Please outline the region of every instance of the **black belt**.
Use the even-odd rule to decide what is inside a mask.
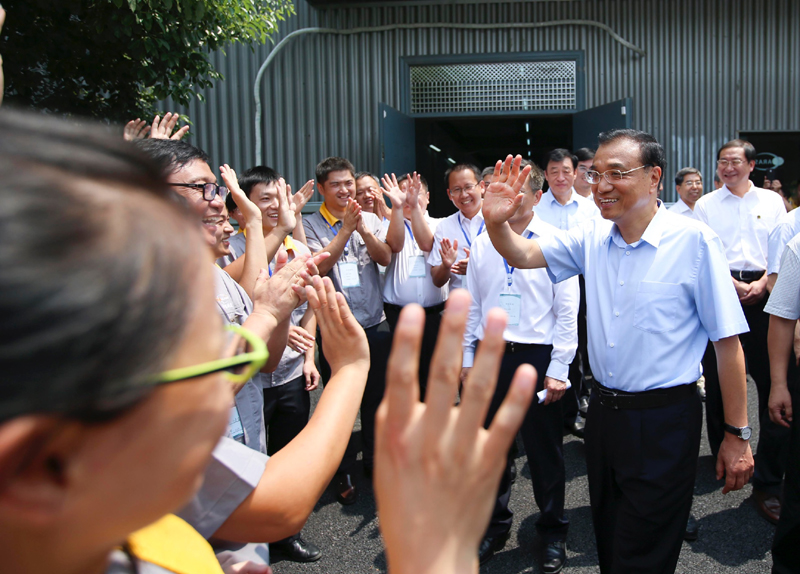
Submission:
[[[764,275],[765,271],[761,270],[731,270],[731,276],[735,279],[744,282],[750,283],[758,280]]]
[[[602,406],[616,410],[621,409],[642,409],[662,407],[678,403],[686,397],[697,392],[696,382],[662,389],[634,393],[608,388],[600,384],[595,380],[593,384],[593,390],[596,394]]]
[[[506,348],[505,352],[511,354],[528,350],[539,347],[546,346],[541,344],[527,344],[515,342],[506,342]]]
[[[441,303],[434,306],[429,307],[425,307],[424,310],[426,315],[433,315],[440,314],[444,309],[446,303]],[[404,307],[388,303],[384,303],[385,309],[389,309],[399,313]]]

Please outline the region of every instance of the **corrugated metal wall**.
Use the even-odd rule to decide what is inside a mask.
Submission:
[[[796,0],[615,0],[477,4],[314,10],[303,0],[296,0],[296,15],[282,25],[278,40],[293,30],[317,26],[341,29],[402,23],[441,22],[486,23],[540,22],[570,19],[591,20],[605,23],[623,37],[648,53],[643,58],[620,44],[601,29],[573,25],[530,30],[408,30],[352,35],[306,35],[295,40],[279,54],[262,79],[264,162],[280,170],[290,182],[298,184],[312,177],[315,164],[327,155],[345,155],[360,169],[379,169],[378,102],[400,107],[400,60],[401,56],[501,52],[584,50],[586,54],[586,105],[591,107],[629,96],[634,99],[634,127],[653,133],[666,147],[670,174],[682,166],[695,165],[711,177],[717,147],[740,131],[800,130],[800,3]],[[269,45],[254,48],[234,46],[212,58],[227,80],[205,92],[207,103],[194,102],[186,112],[195,123],[195,143],[208,151],[215,162],[227,162],[242,170],[251,165],[255,154],[253,84],[258,68],[273,47]],[[673,186],[667,185],[667,200],[673,196]]]

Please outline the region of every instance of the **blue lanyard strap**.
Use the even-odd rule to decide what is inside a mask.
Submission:
[[[463,226],[460,214],[460,212],[457,217],[460,228],[464,237],[467,242],[467,246],[471,248],[471,239],[467,234]],[[478,231],[476,237],[480,235],[484,229],[485,221],[482,221]]]
[[[504,265],[506,270],[507,284],[508,287],[511,287],[512,283],[513,273],[515,271],[515,267],[509,267],[507,260],[503,258]],[[526,239],[531,239],[533,232],[529,230],[526,234]]]
[[[404,220],[404,223],[406,228],[411,236],[412,240],[415,244],[416,242],[412,229],[409,225],[407,221]]]
[[[323,216],[323,219],[328,226],[332,232],[334,236],[337,236],[338,234],[338,230],[334,229],[334,228]]]

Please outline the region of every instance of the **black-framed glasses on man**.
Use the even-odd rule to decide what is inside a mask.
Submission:
[[[602,176],[611,184],[619,182],[623,180],[625,176],[635,171],[653,166],[653,164],[646,164],[626,171],[616,170],[608,170],[602,173],[592,170],[587,171],[584,177],[587,182],[593,185],[599,184]]]
[[[215,183],[171,183],[170,185],[175,186],[186,187],[200,190],[202,191],[204,200],[211,202],[218,194],[223,202],[230,191],[225,186],[221,186]]]

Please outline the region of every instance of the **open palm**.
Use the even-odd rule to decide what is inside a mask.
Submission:
[[[507,221],[516,211],[522,200],[521,190],[522,186],[527,179],[531,169],[528,165],[520,171],[521,156],[517,155],[514,159],[510,154],[504,162],[497,161],[491,183],[486,190],[482,208],[482,212],[487,225],[498,225]]]

